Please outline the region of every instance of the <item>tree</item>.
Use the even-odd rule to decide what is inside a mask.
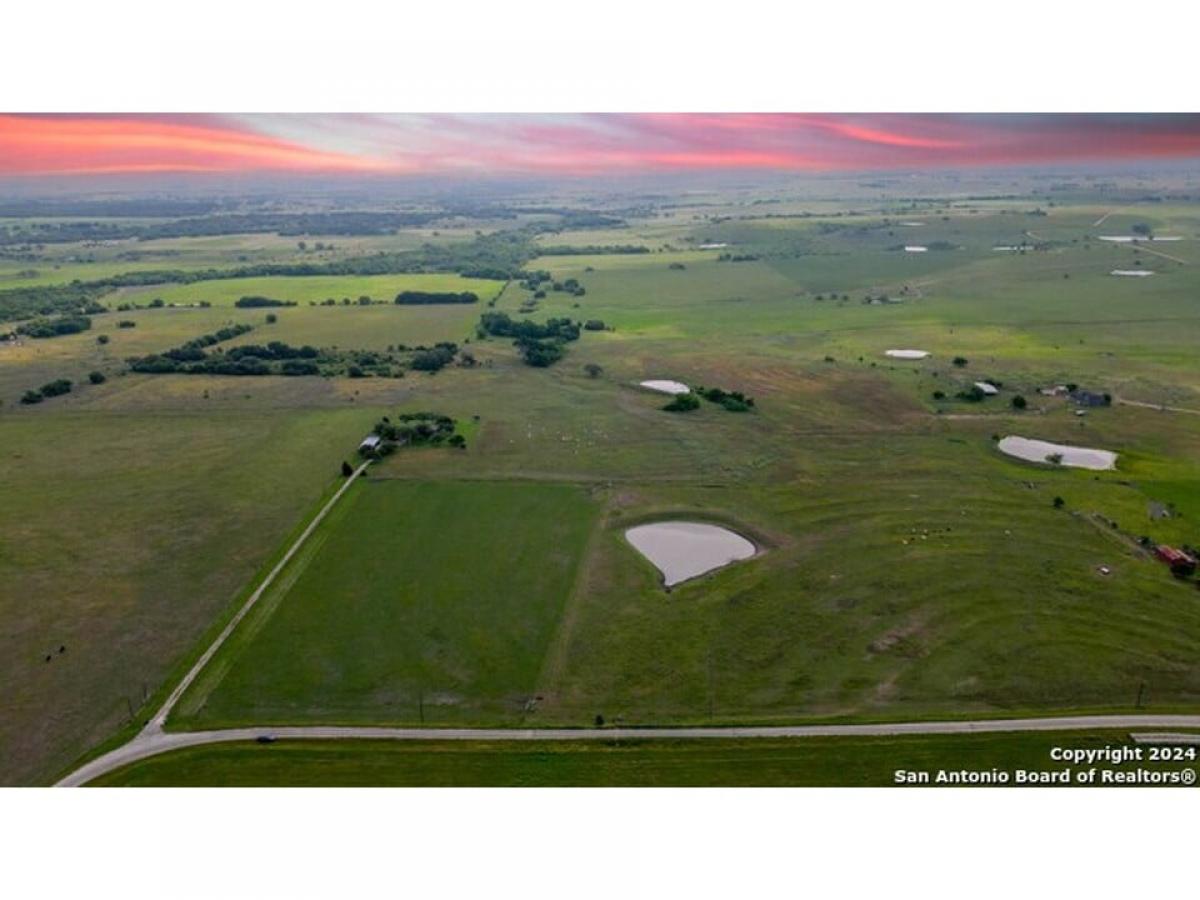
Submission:
[[[106,382],[106,376],[101,372],[99,370],[90,372],[88,377],[91,384],[100,384]]]
[[[968,361],[965,357],[961,356],[955,356],[952,361],[956,367],[964,367],[968,365]]]
[[[354,470],[352,466],[346,461],[343,461],[341,465],[341,472],[343,477],[349,477],[353,474]]]
[[[672,401],[662,407],[663,411],[680,412],[694,411],[700,407],[700,401],[694,393],[678,394]]]
[[[1011,404],[1014,409],[1023,410],[1027,407],[1027,400],[1021,395],[1017,395],[1012,398]]]
[[[304,252],[307,248],[307,242],[302,240],[297,242],[298,249]]]
[[[275,324],[278,320],[278,316],[274,313],[268,313],[265,318],[266,324]]]
[[[97,343],[100,345],[104,345],[110,342],[110,337],[107,335],[99,335],[97,338]]]
[[[583,368],[588,377],[594,379],[599,377],[603,373],[603,369],[599,364],[593,363],[588,363],[583,366]]]
[[[936,390],[932,392],[932,398],[935,400],[941,400],[945,399],[945,392],[940,390]]]
[[[1061,509],[1065,504],[1064,499],[1060,496],[1056,496],[1053,501],[1054,509]]]

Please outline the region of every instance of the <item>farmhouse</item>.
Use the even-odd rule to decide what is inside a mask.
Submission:
[[[362,440],[357,451],[362,455],[369,455],[375,452],[380,448],[382,441],[380,436],[374,434],[370,434]]]
[[[1081,406],[1092,407],[1097,407],[1106,406],[1111,404],[1111,399],[1108,395],[1080,389],[1070,393],[1070,399],[1077,404]]]
[[[986,381],[978,381],[973,383],[983,394],[988,396],[995,395],[999,392],[996,386]]]

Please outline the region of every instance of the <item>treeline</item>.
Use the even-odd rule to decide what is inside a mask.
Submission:
[[[270,298],[263,296],[253,295],[251,296],[244,296],[235,301],[235,306],[241,308],[291,307],[297,305],[295,301],[287,301]]]
[[[178,217],[204,215],[220,208],[222,202],[214,199],[146,198],[107,198],[83,199],[52,197],[36,197],[0,200],[0,218],[98,217],[151,218]]]
[[[539,254],[545,256],[600,255],[613,255],[644,254],[652,252],[649,247],[641,245],[624,244],[626,245],[583,245],[579,246],[561,245],[542,246],[539,250]]]
[[[406,290],[396,295],[394,303],[404,305],[453,304],[466,304],[477,303],[479,299],[477,294],[469,291],[459,292],[437,292]]]
[[[232,348],[225,353],[209,354],[202,348],[211,344],[209,335],[163,353],[128,359],[130,369],[135,372],[153,374],[199,374],[253,376],[276,374],[296,376],[321,374],[321,369],[317,362],[321,352],[311,346],[293,347],[283,342],[273,341],[266,345],[244,345]]]
[[[402,228],[426,226],[444,217],[444,213],[433,211],[407,212],[322,212],[300,213],[253,213],[204,215],[151,224],[114,222],[60,222],[38,223],[26,228],[0,230],[0,245],[63,243],[108,240],[148,240],[247,234],[276,233],[283,236],[320,235],[357,236],[391,234]],[[35,214],[45,217],[46,211]]]
[[[41,339],[82,332],[88,330],[92,327],[92,320],[86,315],[65,315],[52,318],[41,318],[22,324],[15,329],[17,333],[33,338]]]
[[[728,391],[718,388],[697,387],[694,392],[707,400],[721,406],[728,411],[737,412],[746,412],[755,407],[755,400],[739,391]]]
[[[28,405],[39,403],[45,399],[70,393],[73,385],[72,381],[65,379],[58,379],[43,385],[40,389],[27,391],[21,398],[21,403]]]
[[[405,367],[420,371],[437,371],[453,362],[458,354],[458,345],[445,341],[430,347],[389,347],[387,352],[364,350],[341,350],[334,348],[318,348],[311,345],[294,346],[281,341],[271,341],[265,344],[246,344],[210,353],[208,348],[251,331],[251,325],[237,324],[201,336],[169,350],[126,360],[131,371],[146,374],[180,374],[254,376],[274,375],[297,376],[317,375],[324,376],[345,375],[352,378],[377,377],[403,377]],[[463,365],[474,365],[473,357],[462,361]]]
[[[736,412],[747,412],[754,408],[756,402],[739,391],[728,391],[718,388],[707,388],[699,386],[691,391],[676,395],[661,409],[672,412],[691,412],[701,407],[701,398],[721,406],[727,411]]]

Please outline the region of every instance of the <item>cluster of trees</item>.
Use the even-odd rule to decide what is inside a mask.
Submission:
[[[387,352],[318,348],[311,345],[294,346],[278,340],[260,344],[248,344],[208,353],[206,348],[253,330],[251,325],[237,324],[192,340],[164,352],[127,359],[130,369],[135,372],[153,374],[197,374],[249,376],[276,375],[295,376],[344,374],[353,378],[371,377],[403,377],[406,353],[408,367],[424,371],[436,371],[453,361],[458,350],[456,343],[444,342],[431,347],[389,347]]]
[[[440,342],[431,348],[418,350],[412,357],[409,364],[412,369],[419,371],[437,372],[452,362],[458,350],[457,344],[450,342]]]
[[[290,307],[291,306],[296,306],[296,301],[287,301],[270,298],[263,296],[254,295],[250,296],[244,296],[240,298],[235,302],[235,306],[242,308]]]
[[[396,446],[405,445],[439,445],[443,444],[461,449],[465,447],[465,438],[456,432],[456,421],[450,417],[442,414],[428,412],[398,414],[395,421],[385,415],[374,427],[373,432],[382,439],[382,446],[376,452],[380,455],[386,455],[394,451]]]
[[[426,291],[406,290],[397,294],[394,303],[404,305],[448,304],[468,304],[477,303],[479,299],[477,294],[469,291],[457,292],[434,292]],[[366,298],[369,304],[369,298]]]
[[[755,400],[739,391],[728,391],[718,388],[696,387],[695,392],[708,401],[718,404],[728,411],[737,412],[746,412],[755,407]]]
[[[309,345],[294,347],[280,341],[272,341],[265,345],[248,344],[232,348],[227,352],[211,355],[204,349],[251,331],[253,327],[244,323],[223,328],[214,333],[203,335],[162,353],[128,359],[131,371],[154,374],[182,373],[187,374],[256,375],[278,374],[291,375],[315,375],[321,373],[317,361],[321,352]]]
[[[43,385],[40,389],[27,391],[21,398],[20,403],[28,405],[39,403],[45,399],[66,394],[71,392],[73,383],[67,379],[58,379]]]
[[[571,341],[578,340],[580,333],[580,325],[568,318],[551,318],[540,324],[531,320],[514,320],[507,313],[494,311],[481,314],[479,330],[482,336],[487,335],[531,340],[552,339]]]
[[[741,262],[756,261],[760,259],[759,255],[750,253],[734,254],[726,252],[719,255],[717,259],[718,262]]]
[[[700,401],[695,393],[687,393],[675,395],[672,400],[662,407],[663,410],[674,412],[687,412],[697,410],[700,405]]]
[[[541,299],[546,296],[547,284],[550,290],[557,292],[566,292],[576,296],[585,296],[586,290],[577,278],[568,278],[562,281],[555,281],[550,273],[543,270],[522,273],[524,276],[520,283],[522,287],[528,290],[535,291],[535,299]]]
[[[63,315],[51,318],[39,318],[23,324],[16,328],[16,332],[32,338],[49,338],[57,336],[82,332],[88,330],[92,327],[92,319],[85,315]]]
[[[566,318],[551,318],[540,324],[530,320],[514,320],[504,312],[489,312],[482,314],[478,330],[481,337],[487,335],[513,338],[519,353],[527,364],[536,367],[547,367],[560,360],[565,355],[564,344],[578,339],[580,335],[580,324]]]
[[[606,326],[603,320],[595,319],[588,319],[583,326],[584,330],[593,331],[602,331],[606,329]]]

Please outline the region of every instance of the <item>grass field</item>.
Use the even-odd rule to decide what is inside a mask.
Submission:
[[[346,299],[355,304],[362,295],[390,304],[401,290],[457,292],[472,291],[479,295],[481,302],[485,302],[497,294],[504,283],[491,280],[468,278],[452,274],[403,274],[399,275],[345,276],[282,276],[222,279],[190,283],[124,288],[105,298],[114,305],[124,301],[144,303],[159,297],[166,304],[186,305],[206,301],[215,306],[233,306],[242,296],[267,296],[274,299],[306,305],[311,302],[320,303],[332,298],[337,304]]]
[[[0,439],[5,461],[0,478],[5,507],[0,598],[0,681],[5,687],[0,718],[0,757],[6,782],[44,780],[125,722],[227,605],[334,480],[344,451],[371,425],[372,412],[359,409],[299,412],[258,409],[145,414],[102,411],[2,417]]]
[[[572,584],[596,512],[583,489],[564,485],[466,482],[452,483],[361,480],[277,589],[263,601],[263,612],[248,624],[237,646],[182,700],[176,718],[189,726],[250,718],[263,721],[367,721],[385,717],[428,722],[512,716],[531,701],[542,661]]]
[[[1055,733],[873,738],[829,738],[680,741],[519,743],[404,742],[280,742],[267,746],[252,744],[217,745],[176,751],[135,764],[92,782],[97,786],[336,786],[581,787],[600,786],[687,787],[891,786],[897,769],[928,772],[934,786],[939,768],[952,773],[963,769],[1008,772],[1013,783],[1016,770],[1061,771],[1067,766],[1050,758],[1051,748],[1094,749],[1131,745],[1124,732]],[[1186,763],[1154,763],[1144,766],[1157,771],[1176,771],[1190,766]],[[1097,766],[1104,771],[1128,771],[1133,764]]]
[[[1190,711],[1200,699],[1200,593],[1135,546],[1141,534],[1174,544],[1200,544],[1200,416],[1121,405],[1127,399],[1200,410],[1198,207],[1180,202],[1124,207],[1095,229],[1110,204],[1092,200],[1030,214],[1040,200],[947,201],[864,212],[864,192],[848,200],[785,198],[757,215],[753,191],[695,199],[625,226],[541,235],[544,245],[648,244],[648,255],[542,256],[528,265],[584,284],[585,296],[549,291],[531,317],[601,318],[610,330],[584,332],[551,369],[525,367],[507,339],[475,339],[473,324],[502,284],[450,275],[248,279],[159,286],[105,299],[211,304],[98,315],[87,334],[0,345],[0,487],[13,514],[0,542],[0,680],[8,686],[0,729],[0,781],[42,781],[114,732],[187,658],[329,488],[340,463],[381,414],[426,409],[453,415],[470,430],[467,451],[405,448],[371,470],[184,699],[173,726],[310,722],[590,724],[596,715],[630,724],[888,719],[1134,709]],[[172,756],[143,764],[145,778],[216,780],[223,764],[263,781],[259,760],[289,756],[298,784],[327,764],[331,779],[460,779],[496,784],[546,775],[554,783],[689,783],[721,768],[681,748],[546,749],[544,770],[530,749],[444,748],[428,766],[405,746],[282,747],[188,750],[196,768],[173,768]],[[387,379],[122,375],[126,357],[161,351],[233,321],[257,326],[233,343],[289,342],[362,349],[468,339],[479,366]],[[753,537],[765,553],[666,594],[653,571],[622,539],[624,527],[668,515],[719,521]],[[152,242],[134,267],[119,249],[50,248],[47,260],[2,266],[71,277],[136,268],[294,259],[301,251],[277,235]],[[998,454],[993,438],[1008,433],[1116,450],[1118,469],[1097,473],[1020,463]],[[658,377],[745,391],[757,399],[754,413],[730,414],[713,404],[676,416],[636,382]],[[416,289],[478,291],[481,304],[448,307],[342,306],[339,301]],[[330,257],[464,237],[416,230],[378,239],[336,239]],[[1155,246],[1185,263],[1097,239],[1144,223],[1185,240]],[[1119,399],[1080,418],[1066,400],[1039,396],[1037,388],[1070,381]],[[62,376],[76,381],[74,392],[27,409],[15,401],[26,390]],[[246,293],[299,301],[267,326],[264,310],[232,307]],[[999,396],[977,404],[953,396],[982,377],[1003,383]],[[513,314],[534,295],[513,281],[495,307]],[[930,350],[920,363],[886,359],[894,346]],[[1155,277],[1123,280],[1107,273],[1140,261]],[[908,255],[895,245],[942,243],[955,248]],[[782,747],[771,778],[797,777]],[[752,763],[730,762],[731,778],[752,778]],[[992,250],[1024,241],[1040,245],[1022,254]],[[83,384],[93,368],[109,375],[104,385]],[[759,257],[719,262],[722,251]]]

